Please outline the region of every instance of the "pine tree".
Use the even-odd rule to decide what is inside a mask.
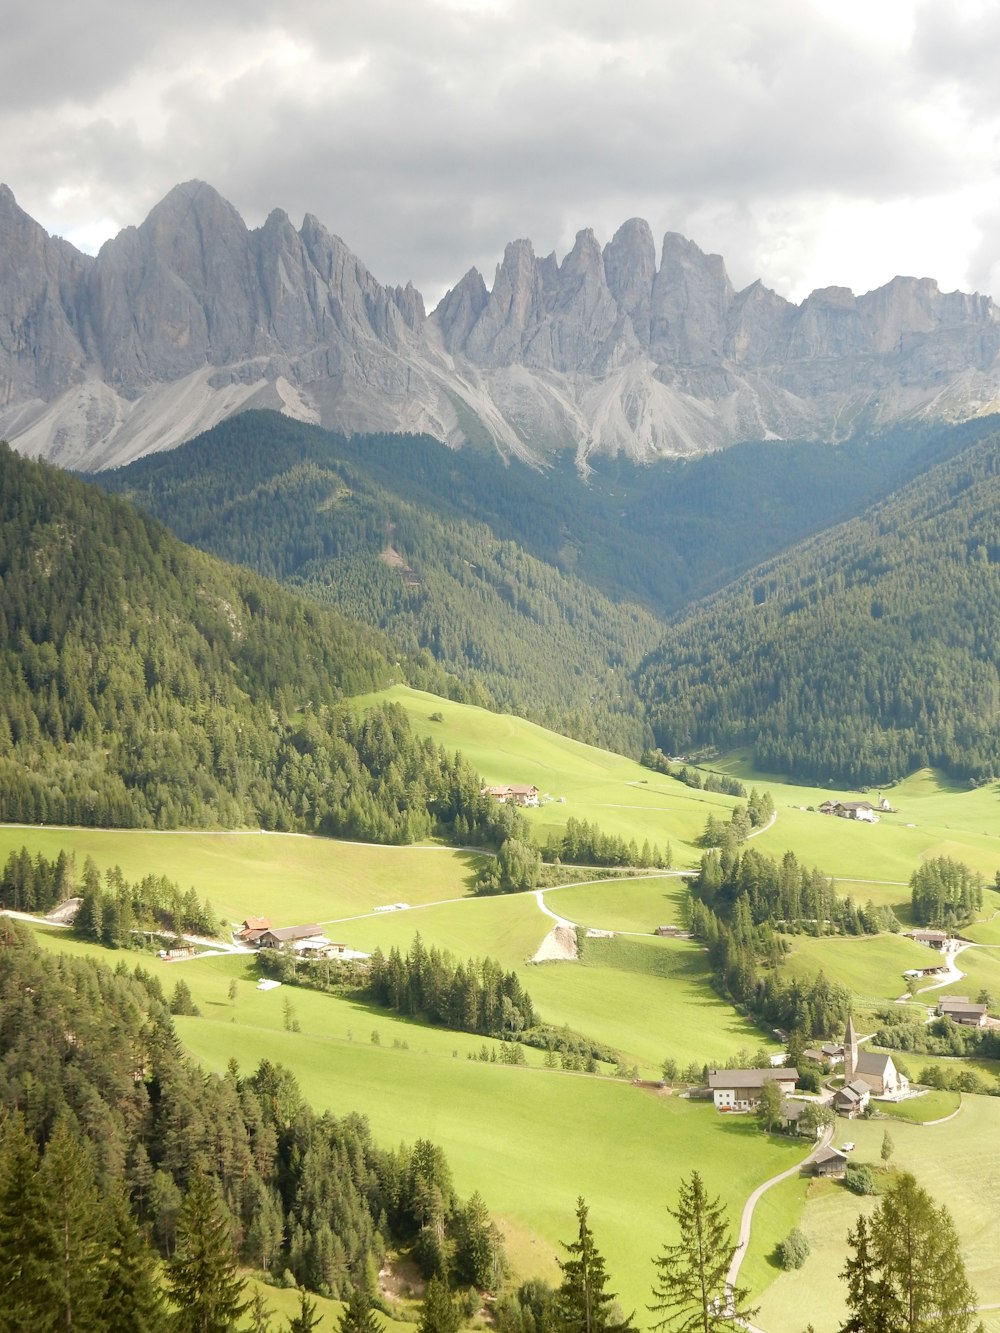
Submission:
[[[444,1279],[435,1275],[429,1280],[417,1333],[457,1333],[461,1323],[461,1314],[449,1291],[447,1283]]]
[[[230,1333],[247,1309],[242,1281],[238,1276],[228,1222],[210,1184],[203,1175],[193,1178],[180,1210],[177,1225],[177,1250],[169,1265],[168,1282],[171,1296],[178,1309],[174,1317],[176,1333]]]
[[[632,1328],[631,1318],[619,1319],[615,1295],[605,1290],[608,1279],[603,1258],[596,1247],[588,1221],[588,1208],[582,1197],[577,1200],[578,1235],[575,1241],[564,1245],[569,1257],[558,1262],[563,1274],[563,1280],[556,1294],[556,1311],[559,1325],[570,1333],[625,1333]]]
[[[133,1333],[158,1333],[166,1327],[165,1311],[151,1252],[145,1243],[133,1216],[124,1190],[117,1190],[105,1201],[105,1222],[103,1235],[107,1272],[107,1283],[100,1309],[99,1326],[108,1329],[128,1329]]]
[[[66,1115],[58,1121],[46,1148],[38,1175],[38,1185],[55,1235],[56,1249],[54,1273],[60,1326],[68,1331],[100,1328],[97,1315],[107,1285],[107,1275],[103,1261],[102,1212],[95,1177],[92,1151]]]
[[[900,1306],[902,1333],[968,1333],[973,1324],[976,1296],[966,1276],[955,1226],[946,1208],[935,1206],[931,1197],[906,1171],[895,1180],[872,1215],[870,1226],[873,1245],[882,1277]]]
[[[352,1288],[338,1324],[338,1333],[384,1333],[384,1325],[374,1311],[370,1293],[363,1283]]]
[[[18,1114],[4,1123],[0,1119],[0,1333],[19,1333],[27,1328],[44,1333],[57,1327],[58,1296],[56,1235],[39,1185],[39,1162],[37,1148],[25,1129],[22,1117]]]
[[[837,1333],[888,1333],[892,1330],[900,1328],[898,1304],[881,1274],[874,1252],[871,1234],[864,1214],[858,1216],[856,1228],[847,1235],[852,1251],[840,1276],[845,1279],[848,1288],[847,1301],[849,1317]]]
[[[298,1313],[290,1321],[288,1327],[288,1333],[312,1333],[319,1323],[321,1318],[317,1311],[316,1303],[308,1298],[304,1290],[300,1290],[300,1304]]]
[[[718,1198],[710,1201],[699,1173],[694,1170],[688,1182],[681,1182],[676,1210],[668,1210],[679,1226],[681,1239],[678,1243],[664,1246],[661,1256],[654,1261],[658,1271],[653,1291],[656,1302],[648,1308],[663,1317],[652,1327],[676,1333],[710,1333],[714,1330],[737,1330],[757,1312],[746,1307],[747,1288],[727,1286],[728,1272],[735,1252],[722,1205]]]

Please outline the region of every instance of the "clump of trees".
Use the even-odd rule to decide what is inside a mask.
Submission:
[[[911,902],[914,919],[920,924],[952,929],[968,924],[983,907],[983,878],[964,864],[950,857],[929,858],[913,871],[910,878]]]
[[[530,996],[524,990],[515,971],[504,971],[494,959],[470,960],[464,964],[433,946],[427,949],[418,933],[405,955],[394,946],[387,955],[376,949],[369,961],[367,992],[376,1003],[400,1013],[453,1029],[496,1037],[515,1037],[538,1021]]]
[[[18,924],[5,918],[0,943],[0,1030],[4,1051],[0,1127],[0,1288],[6,1293],[0,1327],[49,1329],[52,1310],[63,1310],[68,1271],[79,1277],[81,1310],[101,1309],[112,1284],[127,1281],[114,1265],[136,1269],[185,1254],[187,1226],[193,1216],[224,1234],[229,1260],[345,1300],[359,1285],[372,1292],[389,1247],[412,1249],[427,1276],[436,1274],[457,1285],[498,1282],[505,1265],[501,1240],[481,1198],[459,1199],[442,1150],[425,1139],[389,1152],[376,1146],[362,1117],[313,1114],[289,1071],[266,1061],[246,1076],[232,1063],[223,1076],[209,1076],[182,1057],[163,990],[141,967],[130,974],[123,961],[114,972],[96,962],[42,953]],[[82,1317],[59,1326],[84,1329],[148,1327],[137,1318]],[[10,1292],[26,1303],[5,1323]],[[91,1262],[95,1236],[102,1257]],[[50,1313],[36,1319],[37,1301]],[[60,1207],[75,1209],[72,1224]]]

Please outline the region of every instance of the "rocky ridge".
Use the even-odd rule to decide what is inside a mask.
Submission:
[[[177,444],[244,407],[269,407],[340,431],[422,431],[457,445],[474,438],[535,462],[571,447],[583,469],[592,452],[624,452],[640,462],[659,455],[698,454],[750,438],[842,439],[859,427],[920,415],[957,420],[1000,409],[1000,310],[988,296],[941,292],[933,280],[900,277],[860,298],[839,287],[822,289],[796,306],[758,283],[736,292],[721,258],[668,231],[659,256],[648,224],[633,218],[602,248],[591,230],[581,231],[566,258],[538,257],[527,239],[508,244],[490,289],[476,269],[466,274],[428,316],[416,289],[382,286],[346,245],[310,215],[298,231],[280,209],[253,231],[215,190],[200,181],[175,187],[139,227],[128,227],[91,258],[44,232],[0,185],[0,432],[22,451],[76,468],[99,469]]]

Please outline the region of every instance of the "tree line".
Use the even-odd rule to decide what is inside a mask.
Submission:
[[[876,934],[883,931],[898,932],[901,926],[890,908],[878,908],[870,901],[862,906],[836,893],[833,881],[816,868],[806,869],[789,850],[779,863],[750,847],[741,851],[726,849],[703,854],[698,874],[689,883],[691,895],[732,928],[741,940],[750,940],[753,928],[765,925],[790,933],[831,934]]]

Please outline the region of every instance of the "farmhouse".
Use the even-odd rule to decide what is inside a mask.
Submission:
[[[759,1103],[762,1086],[768,1082],[776,1082],[782,1097],[788,1097],[794,1092],[799,1073],[794,1069],[786,1068],[769,1068],[765,1069],[709,1070],[709,1087],[713,1094],[714,1103],[717,1110],[749,1111]]]
[[[505,784],[507,785],[486,786],[481,789],[481,794],[490,796],[502,803],[510,802],[522,807],[537,807],[541,804],[539,790],[536,786],[529,784]]]
[[[863,1113],[869,1104],[872,1089],[863,1079],[858,1078],[846,1084],[835,1093],[834,1100],[834,1109],[841,1114],[851,1118]]]
[[[845,1087],[859,1080],[868,1086],[871,1094],[878,1096],[896,1096],[907,1093],[909,1087],[909,1080],[898,1071],[890,1055],[871,1052],[859,1052],[858,1041],[853,1022],[853,1017],[849,1015],[844,1042],[844,1073]]]
[[[819,806],[819,813],[875,824],[880,821],[873,806],[868,801],[850,801],[846,802],[827,800]]]
[[[944,996],[939,999],[937,1010],[938,1015],[949,1018],[954,1022],[962,1025],[980,1027],[986,1026],[988,1015],[988,1006],[984,1003],[971,1003],[967,997],[955,996]]]
[[[950,938],[948,931],[936,929],[918,929],[905,934],[916,942],[936,949],[943,950],[948,946]]]
[[[235,933],[237,938],[247,943],[254,944],[262,933],[270,929],[270,920],[265,917],[256,916],[246,918]]]

